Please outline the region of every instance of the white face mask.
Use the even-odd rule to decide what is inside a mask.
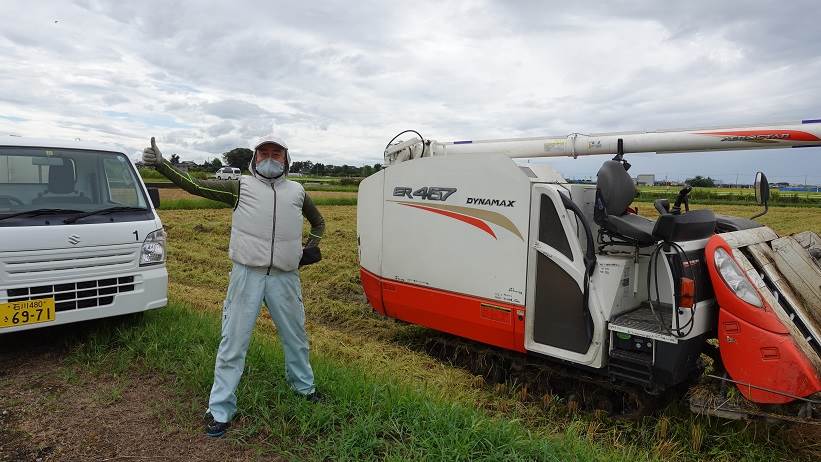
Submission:
[[[256,171],[263,176],[267,178],[276,178],[282,175],[284,171],[284,164],[280,162],[276,161],[272,159],[266,159],[256,164]]]

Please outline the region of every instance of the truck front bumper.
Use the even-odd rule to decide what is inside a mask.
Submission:
[[[52,286],[54,289],[52,294],[30,295],[30,299],[56,297],[58,310],[53,321],[9,327],[0,328],[1,334],[103,318],[145,311],[166,306],[167,302],[168,273],[165,264],[154,267],[142,267],[138,271],[91,281],[85,280],[70,282],[61,281]],[[66,302],[61,302],[59,298],[66,298],[65,285],[76,284],[75,294],[78,308],[64,309]],[[103,288],[96,288],[98,296],[91,295],[95,288],[90,288],[91,282],[97,282],[98,287],[103,287],[103,282],[117,280],[117,294],[103,293]],[[98,300],[98,306],[82,307],[84,301]],[[6,296],[11,297],[11,290],[7,291]],[[114,301],[105,304],[111,296]],[[45,287],[42,283],[38,283],[39,288]],[[0,294],[7,289],[0,288]]]

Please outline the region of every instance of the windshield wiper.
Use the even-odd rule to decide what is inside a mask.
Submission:
[[[83,213],[63,220],[64,224],[70,224],[75,222],[80,219],[90,216],[115,212],[126,211],[146,211],[148,208],[141,207],[119,206],[114,206],[116,207],[111,207]]]
[[[20,216],[29,215],[33,216],[50,214],[67,213],[84,213],[80,210],[66,209],[62,209],[42,208],[40,209],[35,209],[31,210],[23,211],[0,217],[0,220],[3,220],[11,218]]]

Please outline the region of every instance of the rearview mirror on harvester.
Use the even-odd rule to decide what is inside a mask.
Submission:
[[[764,211],[751,217],[751,219],[757,218],[767,213],[768,209],[768,204],[770,193],[768,181],[765,174],[759,171],[756,175],[754,186],[755,190],[755,197],[758,205],[764,205]]]

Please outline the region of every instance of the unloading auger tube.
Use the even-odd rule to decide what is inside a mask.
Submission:
[[[386,165],[422,157],[462,154],[478,155],[489,154],[501,154],[513,158],[554,157],[571,157],[612,154],[617,153],[619,140],[623,142],[623,153],[671,153],[740,150],[812,147],[821,147],[821,119],[807,119],[799,122],[751,125],[740,127],[718,127],[695,129],[589,134],[574,133],[564,136],[440,142],[425,139],[416,131],[408,130],[397,135],[386,147],[384,153]],[[403,133],[414,133],[414,138],[393,143]]]

